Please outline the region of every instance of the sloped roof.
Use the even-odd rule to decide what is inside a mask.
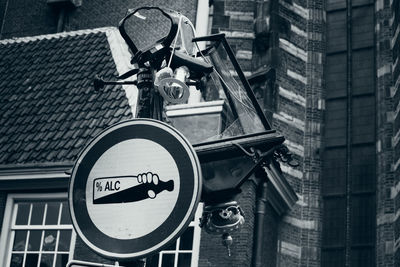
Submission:
[[[106,79],[118,74],[110,49],[105,31],[98,30],[18,39],[0,41],[0,166],[19,165],[28,165],[67,162],[73,162],[88,141],[105,128],[119,121],[133,118],[124,89],[120,86],[108,86],[101,91],[97,92],[93,89],[92,82],[95,74],[100,74]]]

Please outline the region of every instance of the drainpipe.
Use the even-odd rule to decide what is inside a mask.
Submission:
[[[252,263],[251,267],[262,267],[262,249],[264,234],[264,220],[267,201],[267,193],[268,185],[267,181],[263,181],[263,182],[259,184],[258,189],[259,187],[259,193],[256,202],[255,218],[254,237],[253,250]]]

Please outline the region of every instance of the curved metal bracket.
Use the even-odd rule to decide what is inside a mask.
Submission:
[[[163,38],[154,45],[153,46],[154,48],[157,44],[161,44],[165,48],[169,48],[178,31],[179,16],[177,16],[177,12],[164,10],[158,7],[141,7],[134,10],[129,10],[127,15],[119,22],[118,28],[122,37],[128,45],[134,55],[134,59],[138,60],[145,51],[140,51],[134,43],[127,33],[125,29],[125,24],[126,20],[136,13],[141,10],[149,10],[154,9],[158,10],[167,18],[171,21],[171,27],[168,35]]]

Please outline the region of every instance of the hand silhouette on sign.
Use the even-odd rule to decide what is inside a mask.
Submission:
[[[138,173],[137,180],[140,183],[149,183],[147,184],[153,183],[154,185],[158,185],[159,181],[160,181],[158,175],[150,172],[147,173],[139,174]],[[154,199],[156,196],[156,192],[151,189],[147,191],[147,193],[149,198]]]
[[[160,180],[158,175],[151,172],[139,174],[136,176],[120,176],[94,179],[94,183],[97,189],[94,193],[93,204],[104,204],[121,203],[134,202],[147,199],[153,199],[161,192],[165,190],[168,191],[173,191],[174,187],[174,181],[170,180],[165,182]],[[95,197],[97,191],[115,191],[111,193],[103,196]],[[133,182],[132,179],[136,179]],[[125,185],[129,183],[129,186]]]

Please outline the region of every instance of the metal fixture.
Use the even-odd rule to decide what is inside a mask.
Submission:
[[[213,155],[202,160],[203,174],[203,188],[202,201],[206,202],[200,224],[208,233],[222,235],[222,242],[227,248],[230,256],[233,239],[230,234],[241,227],[245,221],[243,212],[235,198],[241,191],[240,187],[256,171],[267,168],[262,179],[281,179],[278,160],[293,166],[299,165],[292,157],[287,147],[283,145],[284,138],[272,130],[233,52],[226,39],[224,34],[196,37],[193,25],[186,17],[175,11],[152,7],[143,7],[129,11],[119,24],[119,31],[129,47],[132,54],[132,70],[117,77],[115,81],[106,81],[97,75],[93,83],[97,91],[109,84],[135,84],[139,91],[138,112],[135,117],[151,118],[172,123],[165,111],[167,105],[183,104],[187,102],[191,86],[202,93],[214,91],[224,103],[221,122],[219,124],[219,133],[213,136],[208,136],[204,139],[198,138],[199,143],[193,145],[200,148],[198,154],[201,161],[203,155]],[[284,194],[284,206],[291,207],[297,198],[289,185],[283,182],[278,185]],[[206,42],[209,46],[202,50],[198,47],[200,42]],[[124,79],[136,75],[136,81],[124,81]],[[211,153],[203,152],[210,148]],[[204,129],[196,129],[200,132]]]

